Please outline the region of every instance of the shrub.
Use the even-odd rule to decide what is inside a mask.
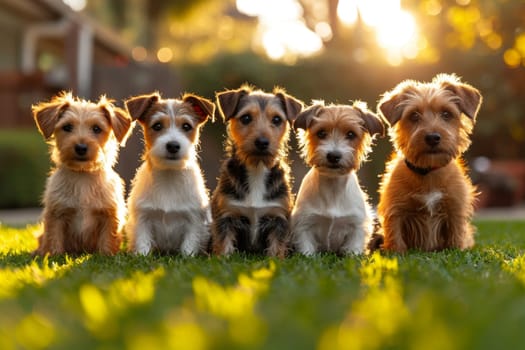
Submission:
[[[45,180],[50,167],[50,163],[47,150],[48,148],[40,134],[35,130],[20,130],[9,129],[5,130],[0,130],[0,208],[9,208],[38,206],[45,186]]]

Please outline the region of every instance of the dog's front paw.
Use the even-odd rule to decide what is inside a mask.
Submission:
[[[140,244],[136,244],[135,246],[132,250],[135,254],[140,255],[148,255],[151,251],[151,244],[148,242],[143,242]]]
[[[398,253],[403,254],[407,252],[408,250],[408,248],[406,244],[404,243],[389,243],[385,241],[385,242],[382,247],[385,252]]]
[[[184,256],[192,257],[197,255],[199,253],[200,249],[200,245],[198,241],[193,239],[194,240],[186,238],[183,242],[182,242],[180,250],[181,254]]]
[[[272,257],[276,257],[282,259],[286,257],[288,250],[288,246],[285,242],[281,242],[276,240],[274,240],[270,242],[270,243],[267,250],[265,252],[268,256]]]
[[[138,247],[133,251],[138,255],[142,255],[144,256],[150,254],[151,250],[151,247]]]
[[[308,256],[312,256],[316,254],[317,250],[315,246],[312,242],[305,240],[302,241],[296,244],[296,250],[303,255]]]
[[[223,239],[212,239],[212,252],[214,255],[225,256],[229,256],[233,254],[236,250],[235,243],[233,239],[229,236],[228,236]]]

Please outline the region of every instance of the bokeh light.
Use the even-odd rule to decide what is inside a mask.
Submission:
[[[171,49],[167,47],[161,47],[157,52],[157,59],[162,63],[166,63],[170,62],[173,58],[173,53]]]
[[[331,29],[330,25],[326,22],[320,22],[315,25],[315,32],[320,36],[322,40],[327,41],[331,40],[333,35],[332,29]]]
[[[87,0],[63,0],[63,3],[70,7],[72,10],[77,11],[81,11],[85,8],[87,4]]]
[[[521,56],[517,50],[513,49],[509,49],[504,52],[503,58],[506,65],[512,68],[516,68],[520,66],[521,62]]]
[[[138,46],[133,48],[131,54],[133,59],[137,61],[145,61],[147,58],[147,51],[144,47],[140,46]]]
[[[423,2],[422,3],[422,9],[423,7],[425,13],[431,16],[436,16],[440,14],[442,10],[442,6],[439,0],[428,0]]]
[[[525,32],[516,36],[513,47],[506,49],[503,54],[503,59],[506,65],[511,68],[517,68],[521,66],[525,66]]]

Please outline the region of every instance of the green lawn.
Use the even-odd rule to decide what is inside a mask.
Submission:
[[[477,247],[467,252],[449,251],[438,253],[342,258],[331,255],[308,258],[295,256],[283,261],[258,257],[235,256],[230,258],[188,258],[165,256],[137,257],[122,253],[114,257],[91,256],[33,259],[29,252],[37,246],[33,235],[40,228],[33,226],[23,229],[0,227],[0,349],[39,348],[80,349],[203,349],[207,348],[326,349],[348,348],[363,349],[387,348],[410,349],[522,349],[525,343],[525,222],[478,222]]]

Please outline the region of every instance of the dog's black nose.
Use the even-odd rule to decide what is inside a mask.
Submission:
[[[166,145],[166,150],[171,154],[176,154],[180,149],[180,144],[177,142],[168,142]]]
[[[88,150],[88,146],[85,144],[76,144],[74,150],[75,148],[75,153],[80,156],[85,156]]]
[[[268,139],[264,137],[260,137],[255,139],[255,144],[256,148],[260,151],[266,151],[268,148],[270,143]]]
[[[439,133],[430,133],[425,136],[425,140],[428,145],[433,147],[438,145],[440,143],[441,137]]]
[[[342,156],[340,152],[339,152],[333,151],[335,152],[328,152],[326,156],[327,160],[332,164],[337,164],[341,160]]]

